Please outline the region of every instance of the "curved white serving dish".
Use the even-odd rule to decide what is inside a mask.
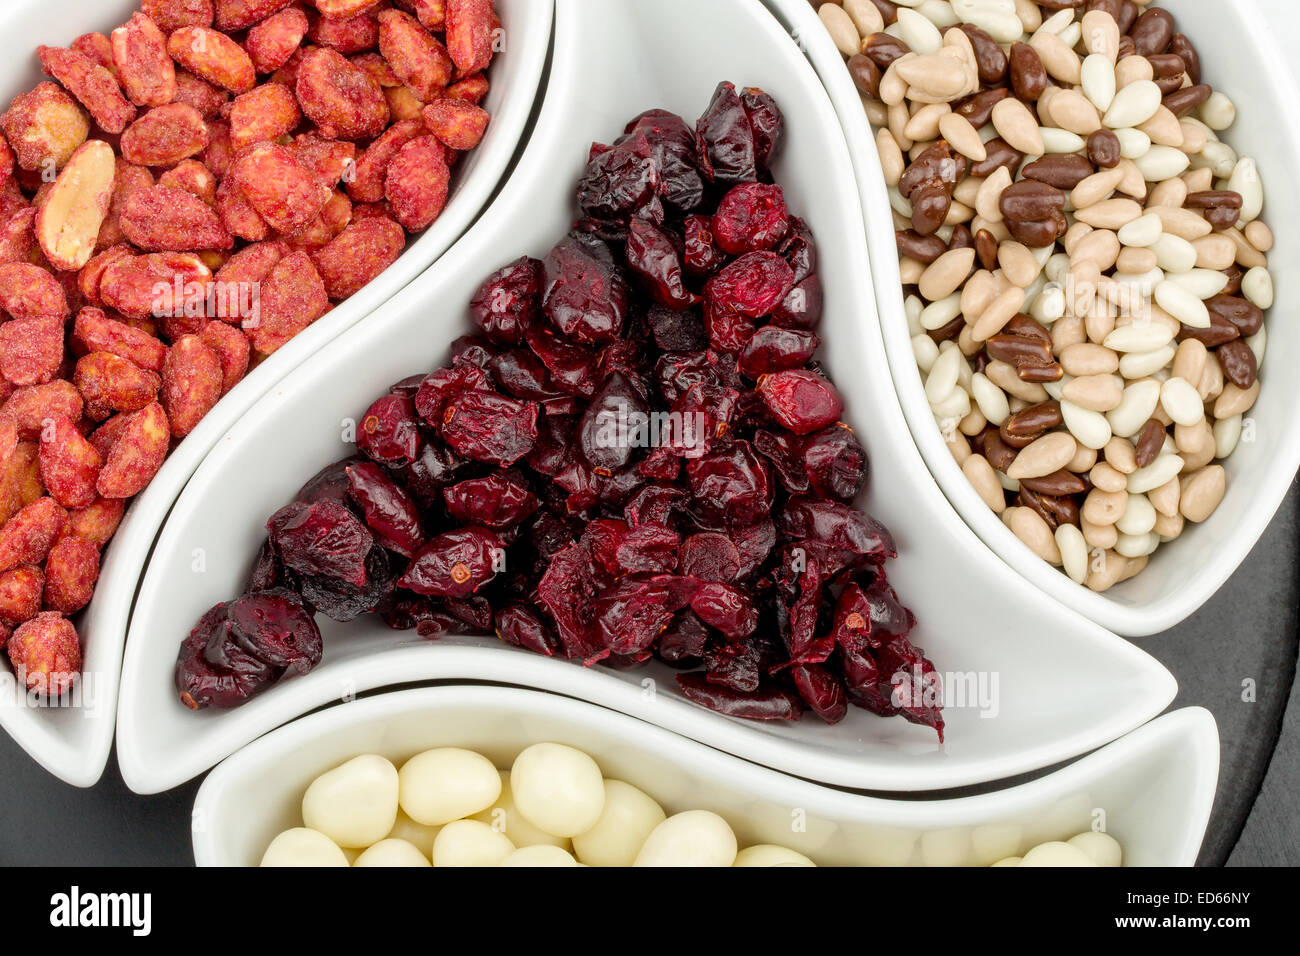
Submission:
[[[905,426],[885,361],[850,159],[830,103],[808,62],[763,6],[743,0],[662,0],[654,5],[559,0],[551,81],[534,134],[510,181],[470,234],[364,326],[337,340],[283,381],[230,430],[191,479],[156,546],[131,622],[119,712],[118,757],[127,784],[141,793],[167,789],[195,776],[272,728],[357,691],[398,683],[447,678],[506,681],[560,691],[633,714],[747,759],[822,782],[869,789],[931,790],[993,780],[1061,762],[1110,741],[1160,713],[1176,693],[1173,677],[1151,657],[1028,587],[977,540],[935,486]],[[468,330],[467,302],[489,272],[525,253],[541,257],[565,232],[573,218],[573,190],[593,140],[609,141],[641,110],[661,106],[695,118],[721,79],[767,88],[786,112],[788,137],[774,169],[792,207],[818,235],[826,301],[823,361],[845,397],[848,419],[872,456],[873,479],[862,504],[893,528],[901,557],[887,565],[890,580],[922,622],[914,635],[942,672],[951,674],[946,745],[940,747],[932,730],[856,709],[834,728],[810,716],[794,725],[733,720],[684,701],[663,665],[625,672],[553,660],[506,647],[494,638],[426,641],[365,618],[343,627],[325,622],[324,664],[230,712],[189,712],[178,701],[171,678],[179,644],[206,608],[239,594],[267,520],[318,468],[349,453],[343,432],[392,383],[441,364],[449,341]]]
[[[215,768],[198,791],[193,816],[193,847],[199,866],[256,866],[276,833],[301,824],[301,797],[314,777],[361,753],[378,753],[398,763],[427,748],[456,745],[482,752],[505,770],[520,751],[535,742],[558,741],[590,752],[608,777],[625,780],[657,798],[669,813],[692,809],[712,809],[733,824],[741,847],[764,842],[790,846],[823,865],[986,865],[1049,840],[1062,840],[1095,827],[1111,833],[1122,845],[1127,866],[1191,866],[1195,861],[1213,801],[1219,758],[1217,729],[1210,712],[1194,707],[1170,713],[1058,771],[1008,789],[975,796],[906,802],[831,789],[747,763],[639,720],[567,697],[511,688],[464,686],[424,688],[380,694],[309,715],[254,742]]]
[[[1201,52],[1205,81],[1225,91],[1238,106],[1238,119],[1223,137],[1243,154],[1256,158],[1266,191],[1265,219],[1276,229],[1276,246],[1268,257],[1278,296],[1267,321],[1268,347],[1261,373],[1262,395],[1247,416],[1254,421],[1254,441],[1244,441],[1224,463],[1229,486],[1222,504],[1205,524],[1189,527],[1178,540],[1161,546],[1142,573],[1104,593],[1092,592],[1038,558],[985,505],[948,452],[924,394],[904,316],[892,216],[872,132],[842,58],[809,5],[801,0],[764,0],[796,36],[826,86],[849,141],[861,197],[877,299],[889,364],[910,431],[937,483],[967,523],[994,552],[1042,591],[1101,625],[1129,637],[1148,636],[1175,626],[1208,600],[1245,559],[1285,497],[1300,464],[1300,428],[1295,421],[1295,390],[1285,381],[1300,358],[1300,328],[1290,319],[1297,307],[1297,262],[1300,240],[1287,211],[1300,206],[1300,127],[1280,121],[1300,98],[1293,66],[1284,57],[1255,0],[1210,5],[1199,0],[1159,0]]]
[[[494,0],[505,28],[503,48],[491,69],[492,88],[483,104],[493,117],[482,142],[457,168],[446,208],[434,225],[410,244],[398,261],[370,284],[292,340],[254,370],[220,402],[172,454],[148,488],[136,498],[106,552],[95,596],[78,622],[84,648],[84,685],[73,705],[56,708],[35,705],[19,693],[7,664],[0,667],[0,725],[42,766],[71,785],[92,786],[101,776],[112,744],[123,644],[141,572],[162,524],[191,474],[223,434],[280,378],[342,332],[359,322],[421,273],[466,231],[490,200],[517,153],[534,108],[551,42],[553,0]],[[11,39],[13,55],[0,64],[0,105],[44,79],[34,54],[38,44],[67,45],[82,33],[95,30],[109,32],[139,8],[138,0],[8,0],[0,12],[0,34]]]

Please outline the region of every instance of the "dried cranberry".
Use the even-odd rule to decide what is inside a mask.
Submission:
[[[323,646],[319,629],[298,595],[287,590],[246,595],[226,605],[226,618],[229,623],[229,638],[254,657],[274,667],[290,669],[303,674],[313,669],[322,660]]]
[[[700,585],[691,598],[690,606],[702,621],[721,632],[724,636],[733,641],[740,640],[752,634],[758,623],[758,613],[744,593],[729,585],[715,582],[707,582]]]
[[[746,87],[740,94],[741,101],[749,120],[754,139],[757,165],[761,170],[766,170],[780,147],[784,131],[784,117],[772,96],[761,89],[754,87]]]
[[[787,329],[769,325],[755,332],[738,356],[738,368],[752,380],[774,372],[802,367],[809,361],[819,345],[819,337],[808,331]]]
[[[772,466],[783,488],[790,493],[805,493],[809,487],[809,481],[802,463],[802,445],[799,437],[783,430],[775,431],[760,429],[755,432],[753,440],[754,447]]]
[[[423,544],[425,539],[417,506],[409,494],[378,467],[370,462],[361,462],[349,467],[347,472],[350,483],[350,497],[362,511],[367,525],[378,537],[381,544],[408,558]]]
[[[704,198],[705,186],[697,164],[694,132],[680,116],[664,110],[648,110],[627,125],[625,136],[640,130],[651,147],[659,173],[659,192],[664,202],[680,212],[688,212],[699,206]]]
[[[597,357],[586,349],[563,340],[548,329],[534,327],[525,332],[528,346],[546,367],[556,388],[570,394],[590,397],[596,386],[595,372]]]
[[[533,611],[521,604],[515,603],[506,606],[495,614],[494,623],[496,634],[503,642],[552,657],[555,650],[555,641],[544,621]]]
[[[406,572],[398,581],[399,586],[426,596],[463,598],[475,593],[494,578],[503,569],[504,553],[499,539],[488,528],[466,527],[439,535],[429,540],[414,557]]]
[[[788,294],[794,283],[793,272],[789,265],[780,255],[770,252],[750,252],[733,261],[707,283],[705,294],[709,310],[735,312],[753,319],[769,315]]]
[[[405,396],[387,395],[373,403],[359,423],[357,438],[358,448],[368,457],[382,464],[406,464],[414,460],[419,448],[419,429],[412,400]]]
[[[493,343],[510,345],[522,343],[524,331],[539,319],[542,282],[542,262],[526,256],[494,273],[480,287],[470,302],[470,316]]]
[[[593,616],[601,642],[614,654],[634,655],[647,650],[681,607],[680,596],[668,576],[646,577],[630,577],[622,580],[612,588],[601,593],[593,605]]]
[[[808,436],[802,445],[803,466],[810,486],[815,494],[848,502],[856,498],[866,483],[868,474],[868,460],[865,452],[849,427],[840,422]]]
[[[774,686],[749,692],[740,692],[713,684],[698,674],[677,674],[676,680],[686,698],[720,713],[734,717],[759,720],[798,720],[802,715],[802,704],[796,695],[782,688]]]
[[[534,513],[539,505],[539,501],[526,486],[500,475],[492,475],[482,478],[470,479],[442,489],[449,515],[458,522],[485,526],[491,528],[506,528],[519,525]]]
[[[350,457],[326,466],[301,487],[294,497],[296,501],[308,503],[328,499],[341,502],[347,500],[349,489],[349,481],[346,468],[364,460],[359,457]]]
[[[741,565],[740,553],[728,535],[712,532],[699,532],[688,537],[682,542],[679,564],[680,573],[706,582],[731,583],[739,576]]]
[[[708,630],[693,612],[687,610],[680,613],[660,636],[655,649],[658,656],[667,663],[674,666],[687,667],[696,666],[705,651],[709,638]]]
[[[717,243],[712,232],[712,220],[708,217],[697,215],[687,216],[683,224],[684,246],[683,263],[688,273],[698,278],[712,275],[720,269],[726,260],[725,254]]]
[[[610,228],[610,235],[618,235],[618,224],[625,225],[632,216],[639,215],[662,222],[663,210],[658,196],[659,170],[654,149],[644,130],[638,130],[592,158],[578,184],[577,199],[582,216]]]
[[[317,611],[335,621],[345,623],[373,610],[392,593],[395,586],[396,573],[386,551],[381,547],[375,546],[365,559],[366,583],[359,586],[347,581],[327,576],[303,575],[298,584],[298,589],[305,602]]]
[[[743,183],[734,187],[724,195],[712,220],[713,237],[724,252],[736,256],[751,252],[771,250],[787,233],[789,222],[783,192],[779,186],[756,183]]]
[[[709,105],[699,120],[696,129],[702,155],[707,161],[706,174],[711,172],[711,178],[722,183],[754,182],[757,178],[757,151],[754,134],[748,115],[732,83],[725,81],[719,84]]]
[[[640,392],[626,376],[616,372],[606,378],[586,409],[578,425],[576,443],[586,461],[597,473],[610,474],[624,469],[631,461],[638,448],[648,444],[648,438],[640,438],[638,433],[645,432],[649,425],[648,408]]]
[[[427,639],[435,639],[447,633],[456,633],[463,629],[462,622],[429,599],[407,595],[398,597],[395,591],[376,609],[388,627],[397,630],[415,630],[420,637]]]
[[[581,234],[570,234],[553,248],[544,262],[543,286],[544,292],[543,307],[545,314],[558,331],[580,343],[595,344],[612,340],[620,334],[628,311],[628,290],[607,245],[599,239]]]
[[[348,508],[336,501],[326,499],[310,503],[295,502],[275,513],[267,524],[271,542],[284,565],[301,574],[335,579],[361,587],[367,583],[366,558],[374,544],[373,534]]]
[[[650,328],[656,346],[662,351],[701,351],[708,347],[708,340],[704,330],[701,316],[695,311],[680,311],[653,304],[646,312],[646,321]]]
[[[462,394],[449,402],[444,409],[439,429],[442,438],[453,451],[468,459],[508,466],[523,458],[535,444],[537,437],[538,404],[531,402],[524,402],[487,391],[474,390]]]
[[[174,671],[174,683],[182,702],[191,709],[236,707],[265,690],[278,679],[280,670],[238,649],[234,655],[224,654],[225,666],[210,661],[207,652],[209,646],[216,642],[220,651],[229,638],[229,625],[225,615],[227,605],[219,604],[204,615],[181,647]]]
[[[841,502],[798,496],[790,500],[779,516],[778,529],[790,537],[821,544],[867,558],[876,564],[895,556],[894,543],[887,529],[872,518]]]
[[[799,435],[805,435],[838,421],[843,411],[843,402],[834,386],[823,377],[811,371],[800,369],[791,369],[770,374],[759,381],[757,389],[770,413],[785,427]]]
[[[556,630],[567,657],[592,664],[607,656],[611,650],[593,637],[592,603],[599,591],[592,573],[589,556],[585,547],[578,542],[554,554],[537,585],[537,600],[555,622]]]
[[[284,568],[268,537],[259,549],[245,587],[245,592],[270,590],[279,586],[284,579]]]
[[[471,364],[460,364],[439,369],[424,378],[413,400],[415,410],[423,421],[436,428],[442,423],[445,407],[467,392],[474,390],[492,390],[493,384],[492,379],[484,369]]]
[[[821,321],[824,302],[820,279],[815,275],[810,275],[794,285],[786,296],[771,314],[772,323],[779,326],[795,329],[815,329]]]
[[[629,224],[625,250],[627,264],[656,302],[664,306],[679,310],[688,308],[700,300],[684,286],[681,262],[674,244],[664,232],[651,223],[635,217]]]
[[[827,723],[833,725],[844,719],[847,714],[848,702],[844,688],[839,678],[824,666],[819,664],[803,664],[792,667],[791,674],[800,695],[814,713]]]
[[[749,525],[761,520],[770,510],[774,492],[767,466],[757,455],[747,441],[735,441],[727,447],[689,461],[686,465],[687,476],[696,507],[707,520],[726,526]]]

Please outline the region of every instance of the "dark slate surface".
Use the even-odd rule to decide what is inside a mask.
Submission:
[[[1300,791],[1300,695],[1294,694],[1297,651],[1297,610],[1300,603],[1300,562],[1297,558],[1297,527],[1300,523],[1300,494],[1295,486],[1267,532],[1241,569],[1201,611],[1178,628],[1142,643],[1176,675],[1181,690],[1174,706],[1201,705],[1215,713],[1222,740],[1222,764],[1218,794],[1200,860],[1207,865],[1300,865],[1300,812],[1295,794]],[[189,840],[189,816],[198,781],[157,797],[138,797],[125,789],[113,760],[99,786],[89,791],[68,788],[43,771],[6,736],[0,734],[0,864],[65,865],[177,865],[193,863]],[[1255,681],[1255,702],[1242,701],[1242,681]]]

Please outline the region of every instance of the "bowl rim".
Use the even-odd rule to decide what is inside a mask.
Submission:
[[[1017,813],[1078,791],[1122,766],[1144,764],[1155,753],[1186,740],[1192,747],[1195,778],[1180,810],[1186,817],[1178,845],[1169,848],[1169,866],[1193,866],[1212,808],[1219,767],[1219,739],[1213,714],[1201,707],[1190,707],[1170,712],[1060,768],[1007,788],[971,795],[909,800],[833,788],[758,765],[651,723],[586,700],[535,689],[473,684],[413,688],[383,692],[312,713],[265,735],[222,761],[205,779],[195,798],[193,819],[204,823],[193,828],[192,841],[197,865],[231,865],[218,838],[224,796],[236,782],[268,771],[283,754],[301,751],[336,730],[376,720],[394,721],[472,707],[545,715],[601,727],[629,747],[669,759],[679,768],[699,779],[726,780],[729,785],[835,820],[932,830],[1010,820]]]
[[[93,674],[97,686],[91,706],[81,716],[94,725],[87,735],[63,735],[41,714],[50,708],[16,705],[17,684],[7,666],[0,666],[0,726],[42,767],[71,786],[89,788],[101,779],[112,748],[124,650],[131,615],[154,543],[193,473],[226,433],[263,396],[273,391],[281,380],[335,338],[365,320],[443,255],[472,225],[490,203],[523,146],[540,93],[553,34],[554,0],[503,0],[517,6],[522,27],[507,51],[517,51],[516,77],[493,117],[483,144],[472,154],[473,166],[455,181],[444,214],[404,250],[398,260],[368,285],[284,345],[236,385],[168,457],[159,473],[131,503],[116,535],[105,549],[103,565],[91,603],[79,614],[86,665],[83,674]],[[23,16],[22,7],[10,0],[4,15]]]
[[[809,5],[798,0],[763,0],[791,28],[828,91],[849,143],[867,228],[869,257],[875,278],[876,297],[890,370],[909,429],[932,476],[959,515],[997,556],[1039,589],[1098,624],[1127,638],[1155,636],[1182,622],[1208,601],[1245,560],[1281,505],[1300,466],[1300,427],[1291,427],[1277,444],[1260,497],[1264,503],[1251,508],[1209,559],[1196,567],[1168,596],[1141,605],[1126,604],[1106,594],[1092,591],[1043,561],[1011,532],[978,496],[942,440],[926,399],[907,330],[896,318],[903,315],[902,289],[889,201],[874,137],[842,57]],[[1263,58],[1284,102],[1300,100],[1300,81],[1288,70],[1278,68],[1283,61],[1273,39],[1260,31],[1256,37],[1266,54]],[[1254,0],[1240,0],[1241,19],[1264,21]],[[1280,134],[1289,138],[1292,154],[1300,154],[1300,135],[1289,126]],[[871,223],[889,223],[888,231]]]
[[[741,722],[692,705],[678,719],[677,730],[708,742],[727,740],[731,751],[769,765],[776,760],[838,785],[897,790],[943,789],[1008,777],[1062,761],[1115,738],[1157,715],[1176,695],[1176,681],[1166,669],[1145,652],[1099,628],[1037,592],[1045,615],[1064,615],[1080,628],[1080,642],[1106,652],[1140,688],[1130,707],[1110,712],[1074,733],[992,761],[968,762],[956,772],[950,763],[938,758],[920,773],[916,767],[884,769],[877,761],[864,770],[861,762],[837,753],[813,759],[797,744],[760,735]],[[634,714],[643,705],[639,692],[619,693],[626,684],[602,672],[586,673],[568,664],[529,654],[523,664],[510,659],[507,648],[482,646],[477,660],[444,641],[436,654],[421,655],[428,647],[400,647],[350,662],[352,686],[370,688],[425,679],[495,679],[538,686],[575,686],[577,696],[619,700],[614,706]],[[127,785],[138,792],[157,792],[177,785],[209,768],[237,747],[329,700],[305,680],[280,685],[273,720],[247,707],[221,715],[223,745],[197,744],[186,753],[151,754],[141,736],[148,722],[140,694],[124,694],[118,711],[118,763]],[[972,531],[949,509],[912,444],[884,369],[877,377],[884,420],[881,439],[908,460],[907,471],[917,479],[918,500],[939,515],[952,545],[1011,585],[1021,586],[1018,578],[997,562],[984,562],[987,552]],[[549,138],[559,137],[565,153],[573,153],[560,128],[582,79],[575,68],[552,70],[539,124],[527,148],[547,158],[557,146]],[[506,205],[499,196],[481,222],[393,308],[400,308],[479,250],[484,233],[495,239]],[[776,18],[758,6],[755,15],[774,35],[816,95],[816,108],[829,118],[826,137],[842,136],[820,82]],[[583,0],[560,0],[556,24],[557,48],[580,23]],[[186,490],[187,497],[219,482],[220,452],[213,453]],[[129,689],[144,671],[137,658],[147,652],[143,640],[128,641],[124,685]],[[172,550],[181,527],[174,521],[159,539],[154,559]],[[153,561],[141,584],[146,599],[165,586]],[[879,349],[877,323],[859,322],[869,349]],[[259,425],[251,414],[231,431],[228,441]],[[531,161],[526,152],[515,172],[528,184],[536,171],[521,170]],[[132,634],[150,627],[138,614],[131,621]],[[847,202],[845,214],[854,220],[861,214],[857,203]],[[547,111],[553,97],[563,98],[554,120]],[[514,176],[503,188],[502,198],[514,199]],[[855,188],[844,156],[845,184]],[[853,277],[855,283],[871,282],[866,271]],[[862,308],[875,308],[867,294]],[[258,410],[271,408],[269,395]],[[656,713],[678,712],[665,706]]]

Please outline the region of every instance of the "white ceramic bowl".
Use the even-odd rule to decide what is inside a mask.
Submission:
[[[1290,319],[1297,302],[1294,261],[1300,254],[1300,239],[1287,212],[1300,205],[1300,128],[1279,118],[1289,116],[1300,95],[1292,70],[1254,0],[1207,4],[1201,0],[1159,0],[1200,51],[1205,81],[1226,92],[1238,106],[1238,120],[1224,138],[1242,154],[1256,157],[1267,193],[1264,218],[1275,228],[1277,242],[1269,257],[1278,298],[1267,319],[1268,349],[1262,366],[1260,399],[1247,416],[1255,421],[1256,441],[1242,443],[1225,462],[1229,486],[1224,501],[1207,522],[1189,528],[1178,540],[1161,546],[1141,574],[1099,595],[1037,558],[982,502],[946,448],[923,391],[904,316],[892,216],[872,132],[842,58],[808,4],[802,0],[765,0],[798,38],[830,94],[849,141],[867,225],[870,259],[890,367],[910,430],[934,478],[960,514],[990,548],[1043,591],[1105,627],[1127,636],[1147,636],[1175,626],[1207,601],[1244,560],[1284,498],[1300,464],[1300,431],[1294,415],[1295,390],[1284,380],[1300,358],[1300,328]]]
[[[940,495],[906,430],[888,373],[867,269],[864,233],[847,150],[825,93],[804,57],[762,6],[742,0],[662,0],[654,5],[559,0],[551,81],[534,134],[510,181],[470,234],[369,322],[332,344],[286,379],[226,435],[189,483],[156,546],[132,620],[119,710],[118,757],[127,784],[140,792],[166,789],[187,780],[279,724],[347,694],[388,684],[443,678],[498,680],[553,689],[620,709],[746,758],[805,777],[861,788],[923,790],[991,780],[1056,763],[1105,743],[1158,714],[1174,696],[1175,680],[1149,656],[1026,586],[977,540]],[[313,673],[274,688],[233,712],[189,712],[177,700],[171,677],[179,644],[207,607],[238,595],[267,520],[319,468],[348,454],[341,423],[359,416],[391,383],[441,364],[449,341],[468,330],[466,303],[488,273],[525,253],[541,257],[562,237],[573,218],[573,194],[592,140],[608,141],[644,108],[666,107],[694,119],[722,79],[766,88],[785,109],[789,136],[774,169],[792,207],[820,237],[821,274],[826,293],[824,360],[851,410],[848,417],[873,459],[873,481],[863,504],[893,529],[901,556],[887,566],[890,580],[922,621],[915,635],[941,671],[962,675],[997,698],[998,715],[981,718],[974,691],[963,707],[950,700],[946,746],[939,746],[932,730],[856,709],[835,728],[809,717],[796,724],[736,721],[684,701],[664,666],[624,672],[545,658],[477,637],[428,643],[368,617],[343,627],[325,622],[326,659]],[[196,553],[204,556],[204,571],[194,573]]]
[[[38,763],[73,786],[92,786],[101,776],[111,747],[123,643],[139,577],[161,525],[190,475],[223,434],[279,379],[336,336],[370,314],[418,275],[464,233],[490,200],[518,149],[535,104],[550,45],[553,15],[553,0],[495,0],[504,28],[504,48],[491,67],[492,88],[483,105],[493,117],[483,141],[458,168],[444,213],[391,267],[352,298],[309,327],[254,370],[220,402],[174,452],[146,490],[135,499],[105,556],[95,596],[78,623],[85,651],[83,687],[74,707],[36,707],[20,696],[8,665],[0,667],[0,724]],[[42,80],[34,51],[39,44],[66,44],[88,30],[111,31],[139,7],[138,0],[99,0],[91,6],[83,0],[7,0],[0,14],[0,34],[13,40],[13,55],[0,64],[0,106]]]
[[[890,800],[831,789],[744,762],[641,721],[566,697],[510,688],[465,686],[425,688],[381,694],[312,714],[258,740],[216,767],[198,791],[193,816],[193,846],[198,866],[256,866],[276,833],[301,824],[301,797],[314,778],[356,755],[375,752],[398,763],[430,747],[460,746],[481,752],[504,770],[524,747],[543,741],[563,742],[592,754],[608,777],[625,780],[656,798],[669,813],[693,809],[711,809],[732,823],[741,846],[772,842],[796,849],[823,865],[986,865],[1049,840],[1063,840],[1097,825],[1120,841],[1127,866],[1188,866],[1194,864],[1213,802],[1219,755],[1214,717],[1201,708],[1187,708],[1167,715],[1063,769],[1009,789],[975,796],[929,801]]]

